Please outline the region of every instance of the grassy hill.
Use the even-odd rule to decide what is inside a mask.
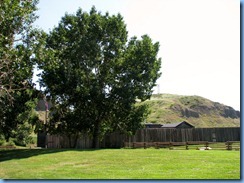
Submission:
[[[161,94],[157,95],[153,95],[150,100],[143,102],[148,104],[151,112],[148,116],[147,123],[159,123],[163,124],[170,123],[174,123],[183,121],[187,121],[196,127],[235,127],[240,126],[240,112],[235,110],[231,107],[215,102],[199,96],[187,96],[168,94]]]
[[[175,123],[183,121],[187,121],[196,127],[240,127],[240,112],[235,110],[231,107],[215,102],[199,96],[188,96],[168,94],[158,94],[152,96],[150,100],[143,102],[149,105],[150,113],[147,119],[147,123],[158,123],[162,124],[171,123]],[[45,111],[38,111],[40,120],[45,120]]]

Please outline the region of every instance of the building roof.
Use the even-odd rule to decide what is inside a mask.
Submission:
[[[145,124],[145,127],[150,128],[160,128],[164,125],[160,124],[152,123],[149,123]]]
[[[163,123],[162,128],[176,128],[181,125],[184,124],[185,124],[191,127],[195,127],[194,126],[185,121],[182,122],[181,122],[170,124],[164,124]]]

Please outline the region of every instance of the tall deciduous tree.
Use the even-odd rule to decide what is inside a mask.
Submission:
[[[137,100],[143,101],[150,98],[155,82],[159,78],[160,74],[161,59],[156,57],[159,50],[159,43],[153,43],[149,36],[145,35],[138,39],[135,36],[128,41],[126,26],[120,14],[111,16],[107,12],[104,16],[93,7],[89,13],[83,12],[80,8],[75,15],[66,14],[57,27],[53,29],[47,37],[45,51],[41,52],[38,56],[40,60],[39,68],[43,69],[42,75],[42,85],[46,87],[46,92],[50,93],[56,104],[56,111],[54,115],[55,121],[59,121],[59,129],[73,134],[82,131],[90,132],[93,136],[93,147],[99,148],[99,139],[103,136],[105,132],[116,130],[133,132],[139,127],[141,122],[145,117],[146,106],[135,106]]]
[[[37,8],[36,9],[37,0],[1,0],[0,3],[0,128],[0,132],[4,133],[7,140],[11,135],[12,131],[17,128],[19,122],[17,122],[18,115],[26,110],[28,107],[24,107],[26,102],[33,99],[32,93],[33,87],[32,80],[34,60],[32,60],[36,38],[32,28],[32,24],[36,18],[35,12]]]

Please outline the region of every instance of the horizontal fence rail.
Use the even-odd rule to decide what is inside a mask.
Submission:
[[[100,148],[121,148],[125,146],[125,142],[132,144],[134,142],[143,144],[144,143],[148,143],[145,145],[150,146],[156,142],[158,147],[165,146],[165,142],[201,142],[215,142],[240,141],[240,127],[231,127],[227,128],[201,128],[181,129],[173,128],[169,129],[161,128],[150,128],[140,129],[136,131],[135,135],[131,135],[121,134],[120,132],[116,132],[105,135],[103,139],[100,144]],[[40,133],[38,135],[38,147],[55,148],[70,148],[72,147],[84,149],[91,148],[92,146],[92,137],[86,134],[81,134],[77,137],[78,136],[70,136],[68,137],[64,135],[47,135]]]
[[[218,142],[198,141],[189,141],[185,142],[131,142],[133,143],[126,142],[124,143],[124,147],[127,148],[144,148],[144,149],[153,147],[157,149],[162,148],[168,148],[171,150],[179,150],[183,149],[187,150],[191,149],[202,150],[240,150],[240,141],[236,141]]]

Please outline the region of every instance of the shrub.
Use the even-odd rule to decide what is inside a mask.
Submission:
[[[4,136],[0,134],[0,146],[4,145],[6,142]]]
[[[11,139],[10,141],[5,143],[6,146],[15,146],[15,144]]]
[[[19,146],[27,146],[25,145],[29,144],[33,143],[33,139],[32,136],[30,136],[33,130],[31,125],[27,123],[25,123],[21,125],[20,124],[17,131],[16,132],[15,136],[14,143]]]

